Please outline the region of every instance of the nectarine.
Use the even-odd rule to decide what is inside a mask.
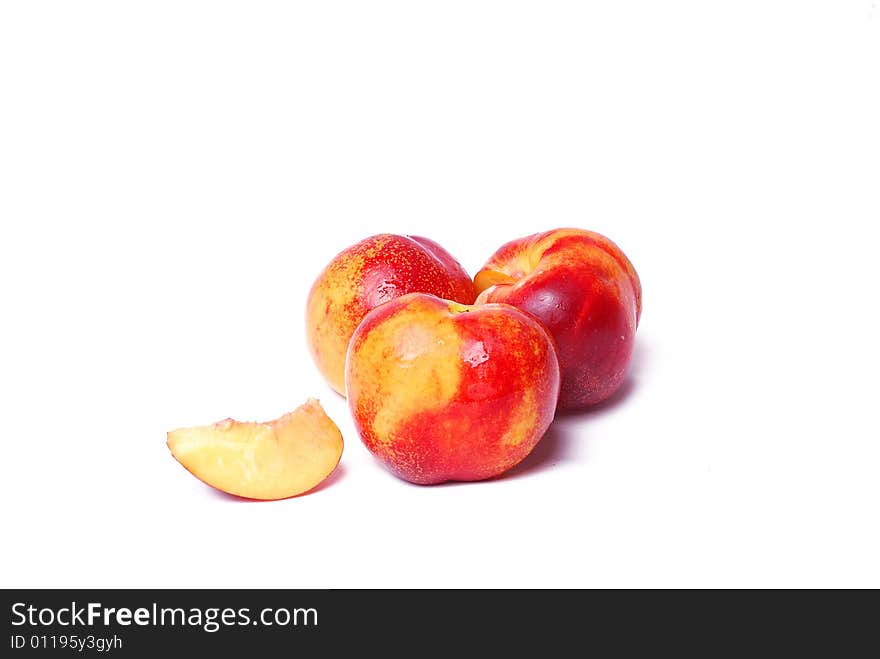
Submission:
[[[267,423],[243,422],[228,419],[206,426],[177,429],[168,433],[167,444],[173,455],[188,471],[207,484],[225,492],[247,498],[267,500],[286,498],[309,491],[330,475],[338,464],[343,450],[343,440],[339,429],[325,413],[318,401],[311,399],[291,413]]]
[[[562,375],[559,409],[579,408],[597,403],[610,397],[623,383],[633,352],[634,338],[641,311],[641,284],[633,265],[615,244],[600,234],[578,229],[557,229],[512,241],[499,248],[475,277],[475,284],[479,293],[477,303],[496,302],[508,303],[532,314],[546,326],[556,341]]]
[[[354,330],[370,310],[397,297],[414,292],[429,293],[464,304],[472,303],[476,295],[471,279],[458,262],[445,250],[436,243],[423,237],[380,234],[361,241],[335,256],[314,282],[308,297],[306,318],[307,340],[310,351],[319,370],[334,390],[344,395],[344,367],[347,347]]]
[[[346,385],[355,425],[366,447],[396,475],[413,483],[432,484],[451,480],[470,481],[495,477],[523,460],[543,436],[553,418],[559,391],[559,367],[552,338],[537,320],[511,306],[499,304],[468,306],[417,293],[399,297],[369,312],[351,338],[346,367]]]

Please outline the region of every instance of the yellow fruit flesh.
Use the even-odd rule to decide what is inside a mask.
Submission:
[[[167,444],[175,458],[188,470],[205,483],[225,492],[247,498],[269,500],[291,497],[311,490],[332,473],[339,461],[343,450],[343,441],[340,431],[316,400],[310,400],[294,411],[268,423],[240,422],[229,419],[207,426],[177,429],[168,433]]]

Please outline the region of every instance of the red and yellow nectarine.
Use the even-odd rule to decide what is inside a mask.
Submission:
[[[445,250],[436,243],[423,237],[380,234],[361,241],[336,255],[315,280],[308,297],[306,317],[307,340],[310,351],[319,370],[334,390],[344,395],[344,366],[347,347],[354,330],[370,310],[397,297],[414,292],[429,293],[464,304],[472,304],[476,295],[472,281],[460,264]]]
[[[556,408],[560,379],[558,362],[552,339],[537,320],[511,306],[498,304],[468,306],[422,294],[407,294],[376,308],[366,316],[351,338],[346,367],[346,385],[355,425],[365,445],[398,477],[420,484],[487,479],[502,473],[525,458],[547,430]]]
[[[600,234],[578,229],[559,229],[533,235],[509,242],[498,249],[476,276],[477,303],[499,302],[511,304],[533,315],[545,325],[556,341],[562,374],[562,383],[559,405],[560,409],[578,408],[598,403],[612,395],[624,381],[633,351],[635,334],[641,311],[641,287],[638,275],[629,260],[615,244]]]

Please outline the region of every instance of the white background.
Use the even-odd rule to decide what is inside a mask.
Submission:
[[[876,225],[880,219],[880,11],[871,0],[543,2],[469,2],[150,2],[4,2],[0,11],[0,333],[0,494],[3,534],[0,585],[7,587],[880,586],[877,257]],[[303,334],[304,299],[315,275],[334,254],[362,237],[383,231],[427,235],[448,248],[472,274],[501,242],[556,226],[580,226],[606,233],[628,253],[643,279],[644,309],[632,374],[623,394],[597,411],[559,419],[527,462],[499,481],[427,488],[405,484],[384,471],[359,443],[343,401],[325,385],[308,357]],[[269,420],[316,396],[343,430],[346,446],[339,471],[316,493],[269,504],[246,502],[212,491],[175,463],[165,446],[166,430],[224,419]]]

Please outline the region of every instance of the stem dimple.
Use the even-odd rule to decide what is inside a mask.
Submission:
[[[502,284],[512,284],[516,282],[516,279],[502,272],[495,270],[481,270],[476,276],[474,282],[478,293],[482,292],[493,285]]]

